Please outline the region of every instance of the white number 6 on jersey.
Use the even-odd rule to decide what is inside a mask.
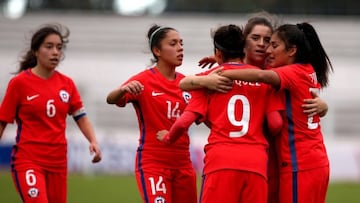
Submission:
[[[47,103],[46,108],[47,116],[50,117],[54,117],[56,113],[56,108],[54,104],[54,100],[52,99],[50,100],[48,100]]]

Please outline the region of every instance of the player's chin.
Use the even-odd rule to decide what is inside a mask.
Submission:
[[[266,65],[271,68],[275,68],[274,67],[275,64],[273,60],[268,59]]]
[[[181,66],[182,64],[182,60],[178,60],[173,64],[176,66]]]

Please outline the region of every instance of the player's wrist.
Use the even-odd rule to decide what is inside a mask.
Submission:
[[[171,142],[170,136],[168,132],[164,137],[163,140],[164,143],[170,144]]]

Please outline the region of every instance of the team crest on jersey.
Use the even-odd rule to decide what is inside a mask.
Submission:
[[[29,189],[28,193],[29,197],[34,198],[38,197],[39,193],[38,189],[34,187],[33,187]]]
[[[184,100],[187,105],[189,103],[191,98],[191,94],[188,92],[184,91],[182,94]]]
[[[68,92],[64,90],[60,90],[59,95],[62,102],[67,103],[69,102],[69,97],[70,97]]]
[[[165,198],[164,198],[160,196],[159,196],[154,199],[154,203],[166,203]]]

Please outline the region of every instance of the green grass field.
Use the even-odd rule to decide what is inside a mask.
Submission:
[[[80,203],[84,202],[89,203],[132,203],[141,203],[141,200],[137,191],[137,188],[134,176],[117,176],[105,175],[87,176],[71,174],[68,180],[68,203]],[[356,183],[331,183],[328,192],[327,203],[360,203],[360,181]],[[0,172],[0,203],[19,203],[21,202],[14,188],[11,178],[10,173],[6,172]]]

